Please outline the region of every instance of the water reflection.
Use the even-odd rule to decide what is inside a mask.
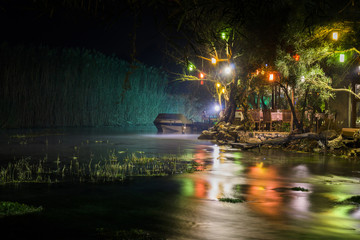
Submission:
[[[251,158],[251,154],[233,151],[222,146],[215,145],[211,148],[204,149],[200,147],[195,149],[194,161],[204,164],[212,160],[212,164],[200,169],[207,171],[198,172],[185,178],[181,178],[184,196],[205,200],[213,200],[208,204],[213,210],[220,207],[216,204],[220,204],[222,211],[233,211],[242,216],[249,213],[264,217],[270,221],[262,224],[268,229],[263,229],[270,237],[274,229],[285,231],[276,237],[280,239],[286,239],[290,235],[294,239],[293,233],[306,232],[305,236],[326,236],[330,234],[335,239],[340,239],[344,233],[350,239],[354,239],[354,235],[360,229],[360,225],[357,221],[360,217],[360,208],[352,206],[344,206],[334,205],[334,201],[339,201],[339,197],[330,197],[330,193],[338,195],[342,193],[357,194],[355,186],[326,185],[320,181],[312,181],[318,177],[312,171],[311,164],[305,162],[299,164],[297,160],[289,164],[289,160],[281,164],[274,164],[272,157],[262,157],[255,154]],[[215,221],[214,219],[226,218],[222,221],[238,221],[229,216],[224,217],[222,213],[210,210],[205,210],[198,206],[197,213]],[[232,234],[227,233],[228,227],[221,228],[211,225],[213,229],[206,234],[211,239],[218,234],[236,239],[242,231]],[[242,204],[220,203],[218,198],[244,198],[247,202]],[[315,165],[317,169],[314,172],[318,171],[319,165]],[[300,191],[296,189],[303,189],[308,191]]]

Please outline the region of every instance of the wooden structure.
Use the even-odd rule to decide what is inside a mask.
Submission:
[[[256,129],[263,130],[267,129],[268,130],[275,130],[274,122],[275,123],[291,123],[292,119],[292,114],[291,110],[273,110],[269,109],[261,111],[262,110],[256,109],[252,109],[248,111],[250,116],[251,116],[252,120],[252,127]],[[299,112],[296,112],[297,117],[300,121],[300,116]]]
[[[251,111],[249,112],[252,119],[252,124],[255,129],[257,125],[258,128],[260,128],[261,118],[260,114],[261,112],[260,110],[252,109],[253,110],[249,110]]]
[[[272,119],[271,110],[264,110],[263,113],[263,120],[261,126],[262,124],[262,130],[264,130],[264,126],[266,129],[268,125],[270,127],[267,129],[271,130],[272,128]]]
[[[354,138],[354,134],[359,132],[360,130],[359,128],[342,128],[342,136],[346,138],[352,138],[350,139]]]

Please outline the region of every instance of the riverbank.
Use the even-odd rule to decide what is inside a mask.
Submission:
[[[259,148],[280,148],[287,151],[297,151],[313,153],[320,153],[329,154],[346,158],[350,157],[355,158],[360,157],[360,141],[356,136],[354,137],[345,136],[341,133],[332,130],[328,130],[317,133],[308,133],[298,134],[287,132],[255,131],[245,131],[239,126],[228,123],[221,123],[207,130],[203,131],[199,138],[203,140],[205,139],[214,141],[220,145],[227,145],[244,150]]]

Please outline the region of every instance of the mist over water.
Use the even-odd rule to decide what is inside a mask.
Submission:
[[[120,231],[139,230],[145,231],[155,238],[180,239],[360,239],[360,209],[358,205],[336,204],[350,197],[360,194],[360,165],[358,161],[313,154],[296,153],[277,150],[243,152],[224,146],[219,146],[209,141],[197,141],[197,135],[158,135],[152,130],[135,133],[125,132],[114,129],[79,129],[51,135],[37,136],[27,139],[27,143],[19,143],[25,139],[10,138],[10,134],[1,136],[1,164],[14,158],[26,157],[39,158],[46,154],[50,160],[59,156],[62,161],[69,161],[76,153],[79,161],[87,161],[91,153],[94,159],[101,156],[106,157],[109,151],[115,151],[121,156],[136,154],[152,156],[168,154],[185,155],[190,156],[197,164],[197,172],[162,177],[134,177],[121,183],[101,184],[74,183],[42,184],[23,184],[16,186],[0,185],[0,201],[15,201],[44,207],[44,212],[38,215],[0,218],[0,228],[2,232],[14,236],[36,236],[40,239],[63,239],[67,237],[81,239],[97,239],[100,233],[114,235]],[[223,198],[244,200],[244,202],[235,203],[218,201]],[[308,191],[293,190],[301,188]],[[23,232],[16,231],[20,227]]]

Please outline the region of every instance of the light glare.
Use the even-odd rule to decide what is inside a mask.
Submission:
[[[229,66],[227,67],[226,67],[224,71],[225,71],[225,74],[230,74],[231,72],[231,67]]]
[[[336,40],[334,41],[338,40],[338,32],[333,32],[332,36],[333,40]]]
[[[345,54],[340,54],[340,62],[344,62],[345,60]]]
[[[274,74],[270,73],[272,74],[269,74],[269,80],[272,81],[274,80]]]

